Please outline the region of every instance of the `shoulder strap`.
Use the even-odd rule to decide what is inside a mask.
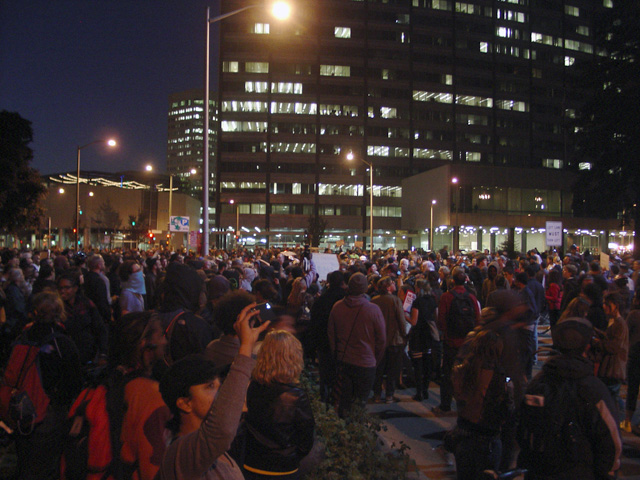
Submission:
[[[165,348],[164,360],[167,365],[171,365],[172,361],[171,362],[172,357],[171,348],[171,337],[177,321],[185,312],[185,310],[181,310],[177,315],[176,314],[169,324],[165,330],[164,335],[167,340],[167,344]]]
[[[360,313],[363,306],[364,305],[361,305],[357,313],[353,323],[348,337],[343,350],[342,355],[340,362],[342,362],[346,353],[346,350],[353,332],[358,317]],[[337,330],[335,330],[336,342],[335,344],[337,348]],[[337,355],[337,350],[336,353]]]

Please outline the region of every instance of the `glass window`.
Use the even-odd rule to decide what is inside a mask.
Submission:
[[[266,214],[266,204],[251,204],[251,214],[257,214],[262,215]]]
[[[235,61],[227,61],[223,62],[223,72],[228,73],[238,73],[239,71],[239,62]]]
[[[334,27],[334,36],[337,38],[351,38],[351,28],[347,27]]]
[[[269,62],[245,62],[245,72],[250,73],[269,73]]]
[[[253,25],[253,27],[250,33],[259,34],[269,34],[270,29],[270,25],[267,23],[257,23]]]
[[[350,66],[332,65],[320,65],[320,76],[339,76],[350,77]]]

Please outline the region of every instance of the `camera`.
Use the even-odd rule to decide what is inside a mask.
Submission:
[[[272,305],[268,302],[264,302],[255,306],[253,309],[259,311],[258,317],[254,317],[254,322],[253,326],[256,327],[267,321],[273,321],[276,317],[276,315]]]

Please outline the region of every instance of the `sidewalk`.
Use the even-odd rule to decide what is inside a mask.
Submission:
[[[415,462],[418,471],[410,475],[409,479],[455,479],[455,468],[453,464],[449,464],[436,449],[442,442],[442,436],[456,424],[455,410],[450,415],[436,417],[430,409],[438,405],[440,399],[439,386],[432,381],[428,400],[417,402],[411,398],[415,393],[415,389],[399,390],[395,394],[401,402],[393,404],[367,404],[367,411],[380,417],[387,427],[387,431],[380,432],[386,444],[398,446],[402,442],[410,447],[408,453]],[[623,444],[622,465],[617,479],[640,479],[640,437],[623,431],[622,436]],[[550,343],[550,333],[542,334],[548,327],[539,327],[541,345]],[[541,353],[534,374],[539,370],[545,359],[545,355]],[[626,399],[626,385],[621,390],[621,397]]]

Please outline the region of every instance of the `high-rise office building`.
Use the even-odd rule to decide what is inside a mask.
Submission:
[[[203,183],[202,174],[203,150],[203,125],[204,121],[203,94],[203,89],[194,89],[175,93],[169,95],[167,161],[167,172],[180,180],[183,186],[194,192],[202,192]],[[215,170],[210,168],[210,191],[215,193]],[[215,103],[212,100],[210,111],[211,125],[216,123]],[[211,149],[209,153],[209,164],[215,168],[215,150]],[[210,143],[215,144],[216,129],[210,129]]]
[[[448,165],[459,170],[472,165],[491,169],[481,177],[489,183],[477,186],[472,175],[460,175],[465,182],[448,191],[446,223],[454,226],[453,214],[490,213],[492,208],[520,217],[571,218],[571,184],[550,186],[539,183],[549,176],[534,173],[590,168],[573,157],[571,122],[583,96],[572,84],[576,64],[595,56],[593,20],[601,9],[610,7],[610,0],[368,0],[292,0],[292,17],[286,21],[275,20],[263,8],[250,8],[219,23],[219,35],[211,47],[219,49],[218,108],[216,172],[215,229],[233,231],[237,217],[244,236],[273,245],[300,243],[310,216],[319,215],[327,221],[326,239],[351,244],[369,235],[370,202],[373,207],[374,246],[423,246],[421,236],[426,225],[407,224],[402,220],[407,194],[402,188],[402,180]],[[410,200],[424,199],[410,208],[430,209],[431,197],[428,191],[416,191],[414,181]],[[526,175],[531,187],[510,191],[507,173]],[[253,4],[248,0],[224,0],[222,14]],[[373,202],[369,201],[369,163],[373,168]],[[480,202],[500,197],[490,209]]]

